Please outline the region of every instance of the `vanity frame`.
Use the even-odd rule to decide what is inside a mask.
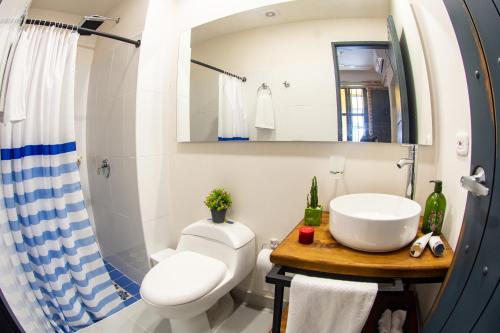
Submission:
[[[393,284],[389,287],[379,288],[379,292],[390,291],[399,291],[408,290],[409,284],[440,283],[444,281],[444,277],[432,277],[410,278],[400,279],[402,278],[376,278],[348,275],[325,273],[317,271],[307,270],[284,266],[275,265],[266,276],[266,282],[274,285],[274,297],[273,316],[272,333],[280,333],[283,310],[284,298],[284,288],[291,286],[292,277],[285,275],[289,273],[305,275],[313,277],[333,279],[362,282],[368,282],[388,284]]]
[[[441,236],[445,247],[445,254],[441,257],[434,257],[428,248],[419,258],[412,258],[409,253],[410,244],[399,250],[383,253],[373,253],[363,252],[351,249],[337,242],[329,232],[329,212],[323,212],[321,225],[315,228],[315,240],[312,244],[306,245],[298,243],[298,230],[303,224],[303,220],[291,231],[273,252],[270,259],[275,265],[266,276],[266,282],[274,285],[275,291],[274,300],[272,333],[280,333],[283,308],[284,287],[291,287],[292,278],[286,273],[300,274],[314,277],[362,282],[380,283],[379,291],[383,292],[387,291],[400,292],[408,289],[409,284],[439,283],[444,281],[447,272],[452,263],[454,253],[444,236]],[[423,236],[419,228],[418,237]]]

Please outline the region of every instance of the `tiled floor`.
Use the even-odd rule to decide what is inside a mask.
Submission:
[[[169,320],[161,317],[141,300],[128,307],[101,321],[78,332],[80,333],[172,333]],[[235,310],[231,316],[227,319],[218,327],[214,329],[214,333],[268,333],[272,325],[272,311],[268,309],[257,309],[241,304]]]
[[[141,286],[125,275],[111,264],[105,260],[104,261],[105,265],[114,284],[119,294],[122,299],[125,306],[128,306],[136,302],[141,299],[139,291]]]
[[[92,325],[77,332],[82,333],[172,333],[169,320],[162,317],[152,309],[147,306],[141,298],[139,292],[140,286],[125,275],[105,260],[106,267],[126,307],[111,316],[100,321]],[[214,329],[214,333],[267,333],[271,329],[272,323],[272,311],[268,309],[256,309],[240,303],[236,303],[236,307],[232,315]]]

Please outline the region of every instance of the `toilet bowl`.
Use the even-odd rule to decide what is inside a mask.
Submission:
[[[206,311],[238,284],[251,272],[255,264],[255,235],[249,228],[238,222],[230,222],[218,224],[205,220],[200,220],[190,225],[183,230],[175,253],[158,263],[147,273],[142,282],[140,292],[143,300],[165,318],[170,319],[173,333],[181,333],[188,332],[192,333],[211,332],[211,328],[207,318]]]

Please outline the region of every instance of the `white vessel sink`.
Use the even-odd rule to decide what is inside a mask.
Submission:
[[[370,193],[363,193],[340,196],[330,202],[330,232],[337,241],[344,245],[358,250],[372,252],[386,252],[399,249],[410,243],[415,237],[417,233],[421,208],[419,204],[403,197],[393,195]]]

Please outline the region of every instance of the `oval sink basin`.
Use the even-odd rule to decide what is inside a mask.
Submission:
[[[397,250],[409,244],[415,237],[417,233],[421,208],[419,204],[406,198],[393,195],[370,193],[362,193],[341,196],[334,199],[330,202],[329,228],[331,233],[336,240],[344,245],[358,250],[372,252],[385,252]]]

